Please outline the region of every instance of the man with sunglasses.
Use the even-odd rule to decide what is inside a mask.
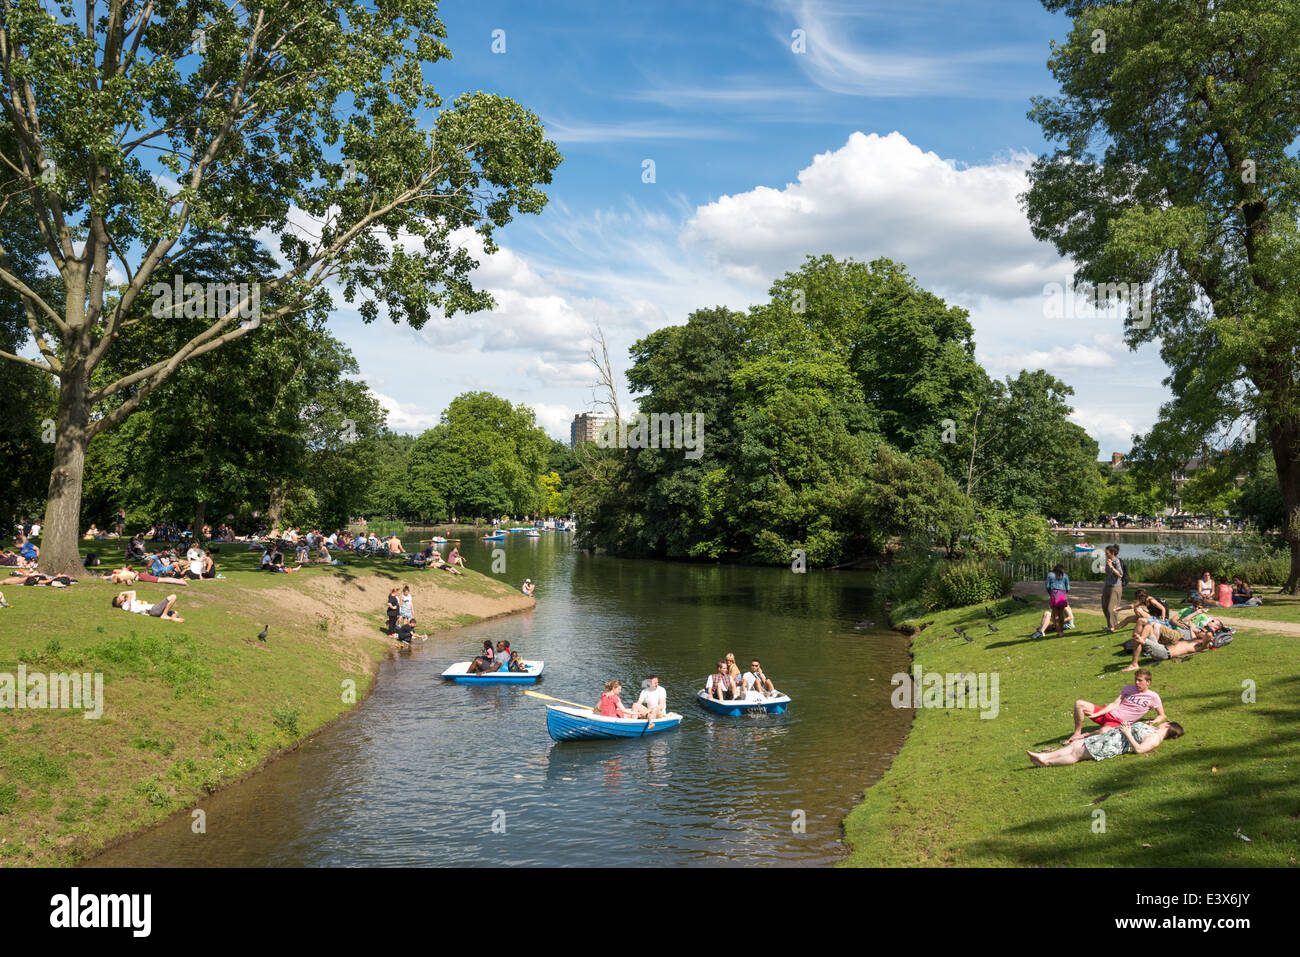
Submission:
[[[763,672],[759,661],[756,659],[751,661],[751,670],[742,675],[745,692],[753,690],[771,697],[775,692],[774,684]]]

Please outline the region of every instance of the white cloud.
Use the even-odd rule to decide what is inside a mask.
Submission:
[[[1013,374],[1023,369],[1032,370],[1042,369],[1053,373],[1061,369],[1096,368],[1108,368],[1116,363],[1116,355],[1095,346],[1076,344],[1068,346],[1056,346],[1046,350],[1038,350],[998,355],[988,355],[981,353],[977,356],[978,360],[992,375]]]
[[[1134,422],[1129,416],[1090,407],[1077,409],[1068,418],[1083,427],[1099,444],[1100,453],[1103,458],[1109,457],[1110,451],[1125,451],[1130,447],[1132,436],[1143,432],[1150,428],[1150,421],[1140,425]]]
[[[393,398],[371,390],[371,394],[387,412],[387,427],[392,431],[418,434],[437,424],[442,410],[441,407],[434,409],[400,402]]]
[[[830,92],[873,97],[949,96],[991,98],[1024,96],[1025,90],[1007,80],[1007,64],[1039,64],[1043,51],[1034,47],[991,47],[974,45],[967,51],[950,49],[930,51],[900,49],[897,43],[869,45],[855,38],[854,23],[876,12],[860,4],[832,5],[820,0],[792,0],[781,4],[786,14],[777,37],[783,44],[793,44],[788,22],[804,31],[805,52],[793,56],[810,80]]]
[[[986,294],[1000,298],[1028,295],[1066,272],[1052,247],[1034,240],[1017,198],[1027,187],[1026,172],[1034,157],[1022,152],[978,166],[963,166],[916,147],[897,131],[884,136],[854,132],[843,147],[819,155],[784,188],[761,187],[722,198],[699,208],[684,228],[684,241],[737,279],[772,278],[798,266],[806,253],[826,253],[865,261],[883,255],[905,264],[924,286],[958,296]]]
[[[570,425],[575,411],[566,405],[547,403],[527,403],[535,411],[538,423],[546,432],[552,438],[567,442],[570,438]]]

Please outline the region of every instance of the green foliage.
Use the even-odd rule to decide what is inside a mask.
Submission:
[[[1209,570],[1216,583],[1230,582],[1234,575],[1244,576],[1254,586],[1284,585],[1290,571],[1290,555],[1287,549],[1278,548],[1259,536],[1247,535],[1215,543],[1213,547],[1193,552],[1174,548],[1163,550],[1161,555],[1148,561],[1142,569],[1142,578],[1174,588],[1191,591],[1205,570]]]
[[[1300,271],[1300,163],[1293,146],[1300,134],[1300,115],[1293,107],[1295,76],[1293,52],[1300,43],[1300,20],[1291,1],[1239,0],[1229,3],[1094,3],[1077,0],[1044,0],[1050,10],[1064,9],[1074,19],[1067,42],[1055,44],[1049,66],[1061,87],[1059,97],[1036,99],[1031,116],[1060,147],[1035,161],[1025,202],[1032,230],[1077,264],[1076,277],[1092,283],[1154,284],[1149,321],[1127,320],[1128,343],[1158,342],[1173,394],[1151,432],[1135,444],[1132,459],[1162,478],[1178,472],[1204,446],[1252,457],[1257,436],[1268,444],[1276,460],[1293,562],[1287,587],[1300,588],[1300,354],[1300,310],[1296,309],[1296,279]],[[1097,29],[1108,38],[1104,55],[1092,50]]]
[[[286,701],[272,706],[271,713],[273,724],[291,738],[296,738],[300,736],[300,709],[290,702]]]
[[[975,518],[970,529],[970,547],[978,556],[1004,560],[1016,556],[1020,558],[1037,557],[1053,547],[1054,538],[1046,520],[1040,515],[1021,515],[988,506],[977,507]]]
[[[947,564],[933,577],[928,581],[924,591],[924,601],[929,610],[939,610],[977,604],[1000,599],[1010,591],[1011,581],[995,562],[966,560]]]

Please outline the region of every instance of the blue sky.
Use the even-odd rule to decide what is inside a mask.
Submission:
[[[389,408],[391,427],[410,432],[430,426],[455,394],[481,388],[533,406],[550,434],[566,439],[572,414],[590,408],[594,376],[584,357],[599,320],[622,367],[630,344],[654,329],[683,321],[692,309],[722,304],[741,309],[764,298],[768,283],[812,253],[904,262],[922,285],[972,313],[980,362],[995,376],[1041,366],[1075,388],[1076,419],[1101,443],[1101,455],[1129,449],[1131,433],[1148,429],[1167,394],[1156,349],[1126,350],[1119,316],[1055,319],[1044,315],[1044,285],[1070,282],[1071,265],[1031,237],[1017,200],[1029,162],[1049,147],[1026,115],[1032,97],[1056,92],[1046,64],[1050,41],[1064,38],[1069,22],[1029,0],[930,0],[836,3],[786,2],[685,4],[445,3],[441,9],[454,58],[426,71],[444,98],[479,89],[512,97],[539,115],[564,156],[543,215],[522,217],[497,235],[503,250],[480,264],[479,280],[499,301],[495,312],[433,320],[420,333],[382,321],[367,329],[342,301],[333,326],[359,357],[362,375]],[[496,30],[504,31],[505,53],[492,52]],[[642,182],[646,159],[654,161],[655,182]]]

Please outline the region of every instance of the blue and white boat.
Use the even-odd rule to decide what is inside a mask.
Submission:
[[[1077,553],[1086,553],[1095,551],[1095,546],[1087,544],[1074,544],[1074,551]]]
[[[472,662],[457,662],[442,672],[442,678],[461,684],[534,684],[542,674],[545,661],[523,660],[526,670],[522,672],[501,671],[478,674],[467,674]]]
[[[738,716],[745,714],[763,713],[780,714],[786,712],[792,700],[785,694],[777,692],[770,696],[753,691],[747,692],[743,700],[721,701],[710,698],[704,689],[697,691],[697,702],[708,710],[721,715]]]
[[[555,741],[638,738],[677,728],[683,719],[680,714],[670,713],[654,721],[654,727],[650,729],[648,720],[640,719],[607,717],[587,709],[565,706],[547,705],[547,730]]]
[[[480,540],[488,541],[501,540],[505,540],[507,536],[504,532],[483,536]]]

